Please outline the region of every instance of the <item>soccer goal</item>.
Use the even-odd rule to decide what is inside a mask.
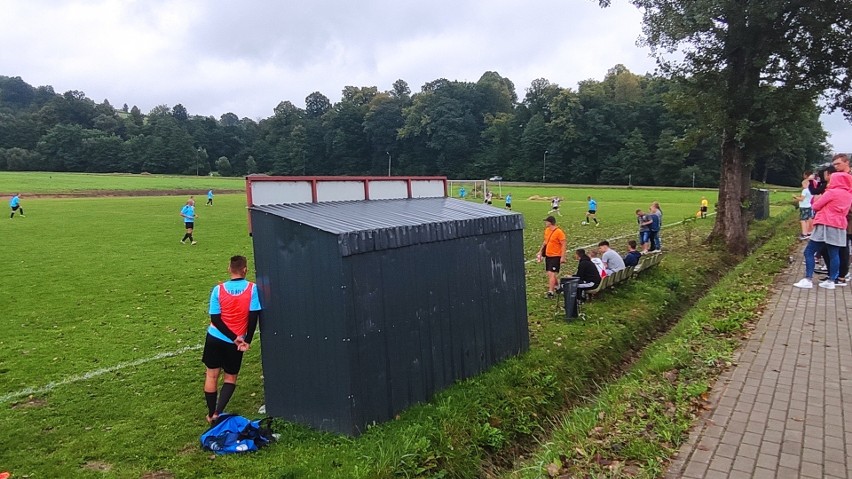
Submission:
[[[448,192],[448,196],[455,198],[483,198],[486,191],[486,180],[447,180]]]

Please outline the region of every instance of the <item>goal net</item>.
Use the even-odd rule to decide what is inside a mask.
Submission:
[[[454,198],[474,198],[483,199],[486,191],[486,180],[447,180],[448,196]]]

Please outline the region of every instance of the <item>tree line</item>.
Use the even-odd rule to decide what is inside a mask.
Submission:
[[[393,175],[445,175],[451,178],[486,178],[498,174],[507,180],[569,183],[686,186],[718,186],[720,175],[720,131],[703,126],[701,106],[681,81],[648,74],[640,76],[617,64],[600,80],[582,80],[576,89],[562,87],[545,79],[533,80],[520,100],[512,81],[494,72],[485,72],[476,83],[435,79],[413,94],[405,81],[397,80],[387,92],[374,87],[346,86],[337,104],[318,91],[308,95],[302,108],[286,100],[279,103],[268,118],[253,120],[227,112],[218,117],[191,115],[183,105],[159,105],[145,115],[136,106],[116,108],[107,100],[97,103],[78,90],[58,94],[49,86],[32,87],[19,77],[0,76],[0,170],[151,173],[201,175],[214,171],[225,176],[265,173],[284,175],[387,175],[389,164]],[[827,153],[826,134],[819,120],[820,108],[812,101],[792,109],[768,103],[761,127],[763,142],[752,147],[753,179],[776,184],[797,185],[803,169],[823,160]]]

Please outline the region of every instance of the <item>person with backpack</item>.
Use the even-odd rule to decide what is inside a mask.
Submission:
[[[229,267],[230,280],[214,287],[211,293],[209,311],[211,321],[208,327],[202,358],[207,369],[204,386],[204,390],[208,413],[206,417],[208,423],[215,424],[234,393],[243,355],[249,349],[260,316],[261,308],[256,284],[246,280],[247,266],[247,257],[238,255],[231,257]],[[224,370],[223,383],[220,392],[218,387],[219,377]]]

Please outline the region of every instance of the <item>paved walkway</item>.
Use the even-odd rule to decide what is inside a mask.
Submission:
[[[741,348],[736,367],[721,376],[714,387],[710,399],[713,407],[701,420],[671,466],[667,478],[852,478],[852,290],[852,285],[830,291],[818,288],[816,282],[813,290],[799,290],[791,285],[803,276],[804,267],[798,254],[792,265],[781,275],[779,285],[753,334]]]

